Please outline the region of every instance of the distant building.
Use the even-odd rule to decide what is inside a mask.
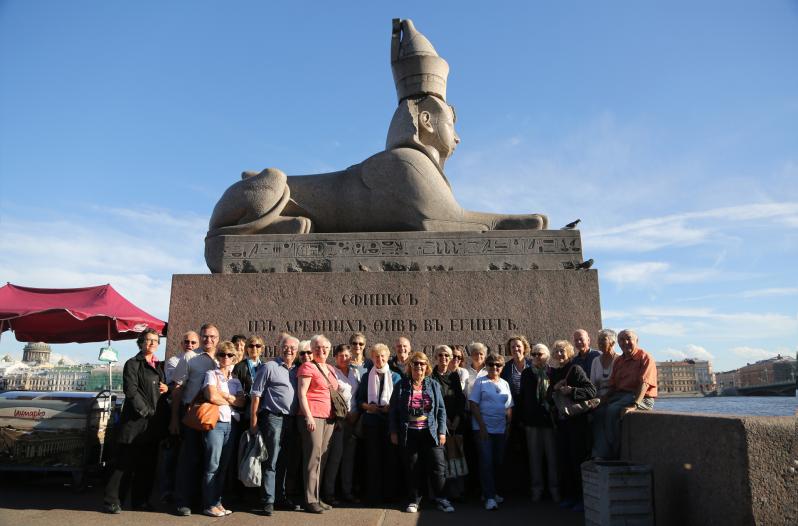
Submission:
[[[49,345],[43,342],[28,342],[26,346],[23,349],[23,356],[22,361],[28,363],[45,364],[50,362],[51,349]]]
[[[87,383],[92,369],[97,366],[87,365],[80,365],[76,366],[34,367],[4,375],[0,380],[0,390],[8,391],[13,390],[49,391],[82,391],[86,390]]]
[[[796,378],[796,360],[790,357],[783,357],[779,354],[774,358],[759,361],[753,364],[748,364],[738,370],[739,384],[740,387],[746,387],[757,386],[795,382]]]
[[[685,359],[687,360],[657,362],[658,392],[665,394],[696,394],[715,390],[715,377],[712,371],[711,362],[705,360]]]
[[[716,377],[717,387],[721,394],[724,389],[734,389],[740,387],[739,377],[738,370],[732,370],[730,371],[716,373]]]

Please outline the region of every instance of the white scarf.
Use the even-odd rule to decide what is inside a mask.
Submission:
[[[390,400],[393,388],[392,375],[387,363],[383,368],[379,369],[375,366],[369,371],[368,380],[368,403],[375,403],[379,406],[388,406]],[[378,397],[379,393],[379,378],[378,373],[382,373],[384,386],[382,392],[382,396]]]

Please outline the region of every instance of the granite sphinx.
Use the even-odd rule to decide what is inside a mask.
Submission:
[[[416,30],[411,20],[395,19],[392,25],[391,64],[399,102],[390,124],[385,149],[362,162],[338,172],[311,175],[289,176],[279,169],[268,168],[258,172],[244,172],[241,179],[226,190],[213,210],[206,239],[206,259],[208,259],[209,240],[218,236],[243,235],[366,232],[531,230],[547,228],[548,218],[541,214],[510,215],[465,210],[457,203],[444,170],[445,161],[452,155],[460,140],[455,130],[456,116],[454,108],[446,102],[446,89],[449,67],[426,38]],[[351,202],[359,203],[357,207],[347,206]]]

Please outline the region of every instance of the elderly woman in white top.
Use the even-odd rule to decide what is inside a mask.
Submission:
[[[597,339],[599,350],[601,354],[599,357],[593,360],[589,376],[590,381],[596,386],[598,398],[603,398],[607,393],[609,389],[609,379],[611,375],[614,363],[618,356],[614,351],[617,338],[615,331],[608,329],[603,329],[599,331]]]
[[[233,416],[233,407],[242,408],[245,403],[245,394],[239,380],[230,375],[237,356],[235,345],[226,340],[219,345],[215,355],[219,365],[216,369],[207,371],[203,386],[205,397],[208,401],[219,406],[219,419],[215,427],[203,434],[204,452],[204,473],[202,481],[202,495],[204,514],[216,517],[228,515],[232,512],[224,508],[221,499],[227,468],[233,448],[231,427]]]
[[[354,426],[359,416],[355,395],[359,386],[362,373],[360,369],[351,365],[351,346],[346,344],[338,344],[333,351],[335,363],[334,371],[338,380],[338,389],[349,406],[349,412],[346,419],[342,423],[337,424],[328,447],[328,458],[322,484],[322,500],[333,506],[339,504],[334,497],[336,481],[340,475],[342,493],[341,497],[344,502],[354,503],[359,502],[352,493],[353,484],[354,462],[357,443],[357,438],[354,434]]]
[[[499,376],[506,362],[503,356],[493,353],[485,359],[487,374],[478,376],[473,385],[469,396],[469,400],[472,416],[472,426],[477,445],[479,460],[479,473],[486,510],[495,510],[503,499],[496,494],[496,472],[503,462],[506,440],[512,415],[513,400],[509,384]]]

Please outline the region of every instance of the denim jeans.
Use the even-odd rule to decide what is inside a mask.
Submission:
[[[203,505],[206,509],[221,504],[221,497],[227,469],[232,451],[231,428],[231,422],[218,422],[213,429],[204,433],[204,470],[202,491]]]
[[[268,453],[268,459],[262,463],[262,504],[274,504],[276,499],[281,500],[285,499],[285,480],[282,476],[278,486],[277,481],[278,460],[283,443],[283,439],[286,429],[284,425],[284,416],[263,411],[258,414],[257,423]]]
[[[200,485],[196,482],[199,480],[199,467],[203,451],[202,432],[188,427],[181,423],[181,440],[177,464],[175,502],[177,507],[187,507],[191,508]]]
[[[605,402],[598,407],[593,414],[593,445],[592,456],[607,459],[617,459],[620,455],[620,413],[622,409],[633,404],[636,394],[629,392],[616,392]],[[641,404],[648,409],[652,409],[654,398],[644,398]]]
[[[494,499],[496,495],[496,474],[503,461],[506,441],[506,434],[489,434],[486,440],[480,439],[479,431],[475,431],[474,434],[479,456],[479,472],[483,495],[485,499]]]

